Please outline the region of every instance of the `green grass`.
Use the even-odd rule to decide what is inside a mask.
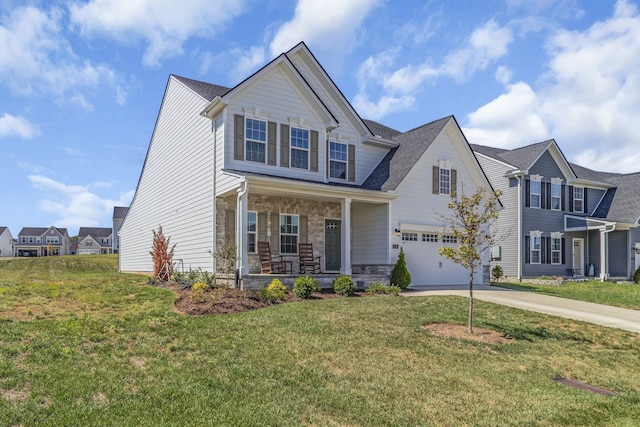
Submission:
[[[467,299],[458,297],[366,297],[330,299],[283,304],[236,315],[188,317],[172,312],[173,294],[164,289],[142,285],[146,278],[115,273],[116,258],[95,256],[85,257],[18,260],[0,262],[0,425],[48,426],[53,425],[333,425],[358,426],[381,425],[585,425],[632,426],[640,419],[640,336],[631,333],[475,301],[476,326],[501,331],[516,338],[514,344],[492,345],[432,336],[421,327],[430,322],[466,323]],[[605,397],[552,382],[553,376],[565,376],[615,391],[617,396]]]
[[[539,293],[572,299],[614,306],[638,310],[640,310],[640,285],[636,284],[629,284],[606,282],[592,280],[581,282],[566,282],[561,285],[531,284],[529,283],[504,283],[500,282],[498,286],[511,289]]]

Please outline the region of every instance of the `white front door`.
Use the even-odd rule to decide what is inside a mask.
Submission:
[[[572,256],[573,260],[573,264],[574,274],[580,276],[584,275],[583,267],[584,265],[584,255],[583,246],[584,242],[583,239],[573,238],[573,254]]]

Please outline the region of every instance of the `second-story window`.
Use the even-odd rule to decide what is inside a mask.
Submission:
[[[266,122],[264,121],[248,118],[246,118],[246,131],[245,133],[246,137],[245,160],[262,163],[266,163]]]
[[[584,212],[584,188],[580,187],[573,187],[573,211],[576,212]]]
[[[451,170],[447,168],[439,168],[439,188],[440,194],[451,194]]]
[[[541,182],[537,180],[530,180],[530,207],[535,208],[540,208],[541,196]]]
[[[291,138],[290,142],[291,152],[291,168],[309,169],[309,130],[291,127]]]
[[[551,182],[551,209],[554,210],[561,210],[561,189],[562,187],[560,183]]]
[[[347,145],[342,143],[334,142],[330,142],[330,178],[347,179]]]

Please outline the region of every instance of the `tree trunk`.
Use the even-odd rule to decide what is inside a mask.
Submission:
[[[469,282],[469,302],[468,325],[468,332],[473,335],[473,301],[474,303],[473,296],[473,269],[470,269]]]

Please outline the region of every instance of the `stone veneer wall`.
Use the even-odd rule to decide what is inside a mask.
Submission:
[[[316,254],[323,257],[321,261],[324,263],[324,224],[325,218],[341,218],[341,207],[340,203],[274,196],[250,194],[248,200],[248,210],[267,213],[267,239],[270,239],[271,231],[271,213],[279,213],[294,214],[308,216],[308,242],[312,243]],[[225,225],[225,210],[230,209],[236,210],[236,196],[232,195],[225,198],[216,198],[216,239],[218,248],[224,243]],[[257,254],[249,254],[248,267],[251,274],[260,272],[259,258]],[[297,272],[296,255],[283,255],[293,262],[294,272]],[[273,255],[279,255],[279,248],[271,248]]]

